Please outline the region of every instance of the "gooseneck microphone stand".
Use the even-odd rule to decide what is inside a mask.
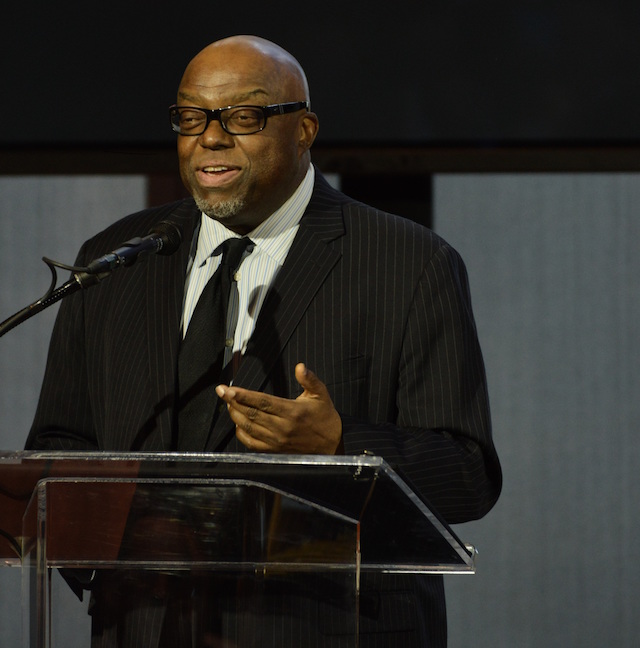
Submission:
[[[110,275],[111,270],[97,274],[92,274],[83,269],[69,267],[44,257],[43,261],[47,264],[52,273],[52,282],[46,293],[39,299],[19,311],[0,324],[0,337],[28,319],[74,292],[94,285]],[[56,266],[74,271],[73,277],[61,286],[55,289],[57,279]]]
[[[69,266],[43,257],[43,261],[48,265],[52,274],[52,282],[44,296],[16,313],[0,324],[0,337],[23,322],[69,295],[95,285],[110,275],[117,268],[131,265],[144,256],[150,253],[165,255],[173,254],[178,248],[182,240],[182,231],[175,223],[164,221],[153,228],[152,232],[143,238],[137,237],[126,242],[119,248],[93,261],[86,267]],[[73,272],[72,278],[56,289],[57,280],[56,267]]]

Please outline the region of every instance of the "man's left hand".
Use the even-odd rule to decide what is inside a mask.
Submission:
[[[227,404],[230,416],[236,425],[236,438],[250,450],[260,452],[299,454],[340,454],[342,446],[342,423],[325,386],[312,371],[308,370],[302,362],[295,366],[295,377],[304,390],[302,394],[294,400],[279,397],[234,386],[219,385],[216,389],[218,396]]]

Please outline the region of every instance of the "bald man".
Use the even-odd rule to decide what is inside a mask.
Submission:
[[[130,215],[84,244],[75,263],[80,266],[167,220],[180,225],[184,241],[172,256],[154,256],[63,302],[55,327],[41,396],[27,447],[62,450],[256,452],[358,455],[367,450],[401,469],[419,493],[451,524],[479,518],[489,511],[501,491],[501,471],[492,440],[484,369],[474,324],[464,264],[453,248],[428,229],[354,201],[330,187],[310,161],[310,149],[318,131],[318,118],[311,110],[306,78],[298,62],[278,45],[257,37],[237,36],[212,43],[187,65],[170,117],[177,136],[181,178],[193,198]],[[440,576],[363,576],[360,612],[360,647],[446,646],[446,623],[443,586]],[[169,591],[142,606],[126,595],[117,611],[109,603],[109,587],[104,583],[93,590],[94,646],[176,646],[191,636],[182,603],[174,604]],[[201,348],[212,346],[198,338],[196,353],[189,355],[207,285],[214,279],[229,239],[246,238],[233,281],[218,372],[201,376],[205,400],[196,401],[184,386]],[[349,646],[340,605],[324,605],[310,590],[304,594],[279,592],[281,617],[258,631],[262,646]]]

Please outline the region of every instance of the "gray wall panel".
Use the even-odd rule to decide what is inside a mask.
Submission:
[[[145,207],[147,182],[143,176],[87,176],[55,177],[0,177],[0,322],[43,295],[49,285],[51,276],[41,257],[45,256],[71,264],[83,241],[118,218]],[[32,318],[0,339],[0,450],[17,450],[23,447],[35,409],[43,374],[51,329],[57,310],[57,305]],[[0,646],[20,646],[20,573],[14,569],[0,569]],[[73,648],[73,627],[64,648]],[[58,283],[66,281],[68,273],[60,271]]]
[[[115,176],[27,177],[0,177],[0,306],[0,321],[44,295],[52,276],[40,257],[46,256],[71,265],[82,242],[120,217],[145,207],[147,182],[143,176]],[[51,329],[57,308],[57,304],[0,338],[0,372],[2,388],[0,392],[0,449],[18,449],[22,447],[31,422],[42,378]],[[67,271],[58,271],[58,284],[69,278]]]
[[[634,541],[640,534],[637,511],[640,498],[640,384],[638,330],[640,319],[640,221],[636,215],[640,197],[640,175],[533,175],[437,175],[434,185],[434,228],[460,251],[468,264],[476,318],[487,365],[496,441],[504,466],[505,486],[501,501],[485,520],[459,527],[461,537],[480,546],[477,576],[447,579],[451,646],[635,646],[640,633],[640,619],[636,613],[640,570],[634,558]]]

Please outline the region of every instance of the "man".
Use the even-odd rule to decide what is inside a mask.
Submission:
[[[400,468],[415,488],[450,524],[480,518],[494,505],[501,487],[500,466],[492,443],[484,370],[473,321],[465,269],[457,253],[430,230],[363,205],[330,188],[310,162],[310,149],[318,130],[318,117],[308,110],[309,95],[304,72],[288,52],[261,38],[243,36],[217,41],[198,54],[186,68],[172,112],[182,179],[194,198],[129,216],[84,244],[76,264],[85,265],[127,239],[148,232],[162,220],[180,224],[184,240],[175,255],[152,257],[63,302],[55,328],[41,397],[27,448],[131,451],[184,449],[200,451],[344,454],[372,452]],[[209,423],[191,430],[181,417],[191,403],[180,364],[203,288],[220,264],[220,249],[229,237],[249,237],[234,283],[237,324],[227,321],[228,348],[215,392],[208,401]],[[446,637],[443,584],[440,577],[402,576],[363,580],[363,594],[374,593],[376,604],[361,610],[361,646],[444,646]],[[290,645],[334,645],[315,638],[319,630],[302,625],[306,634],[291,638]]]

